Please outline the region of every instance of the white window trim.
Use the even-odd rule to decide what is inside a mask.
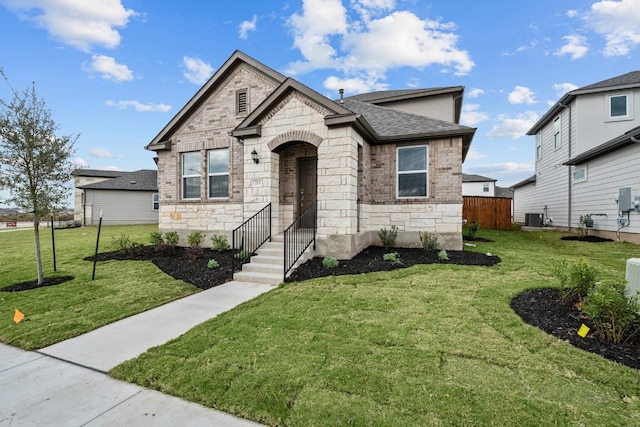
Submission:
[[[160,203],[159,193],[153,193],[152,196],[152,211],[156,212],[159,211],[159,207]],[[155,206],[157,203],[158,207],[156,210]]]
[[[427,199],[429,196],[429,152],[428,145],[416,145],[414,146],[404,146],[396,148],[396,199]],[[415,174],[418,173],[426,173],[426,187],[425,196],[413,196],[407,197],[399,195],[399,181],[400,175],[409,174]],[[425,148],[426,152],[426,156],[425,161],[426,165],[426,169],[422,170],[400,171],[399,168],[399,151],[403,149],[408,149],[411,148]]]
[[[190,152],[185,152],[181,153],[181,169],[182,173],[180,185],[181,187],[181,195],[183,200],[200,200],[201,196],[189,198],[185,197],[185,178],[191,178],[196,177],[201,178],[201,173],[189,174],[185,174],[184,165],[184,159],[186,154],[197,153],[200,157],[201,162],[201,153],[197,151],[192,151]],[[201,192],[201,187],[202,183],[200,183],[200,194]]]
[[[542,159],[542,134],[543,133],[539,132],[535,134],[536,150],[536,154],[535,152],[536,157],[536,161],[538,161]]]
[[[553,133],[554,149],[557,150],[561,148],[562,148],[562,127],[561,116],[558,116],[553,122]],[[556,122],[558,126],[557,132],[556,129]],[[557,141],[556,139],[556,135],[558,136]]]
[[[587,165],[578,168],[574,168],[573,172],[572,173],[573,183],[575,184],[587,181],[588,177],[588,170]],[[584,171],[584,176],[581,178],[577,179],[575,178],[575,174],[580,171]]]
[[[606,107],[607,117],[607,122],[631,120],[633,119],[633,110],[632,93],[613,93],[605,96]],[[622,116],[611,116],[611,102],[612,98],[622,96],[626,96],[626,115]]]
[[[486,191],[486,193],[490,192],[490,184],[488,183],[483,183],[483,193],[485,193]]]
[[[229,193],[231,189],[230,171],[231,158],[230,157],[231,151],[228,147],[219,148],[207,151],[207,193],[208,199],[213,200],[225,200],[229,199]],[[218,150],[223,150],[221,149],[227,150],[227,172],[209,173],[209,161],[210,163],[209,153]],[[209,176],[228,176],[228,183],[229,187],[228,189],[227,196],[221,197],[214,197],[210,196],[210,183]]]

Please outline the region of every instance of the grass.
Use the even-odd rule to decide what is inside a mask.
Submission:
[[[46,278],[60,276],[75,276],[74,280],[59,285],[18,292],[0,292],[0,342],[30,350],[41,348],[72,337],[198,291],[195,286],[176,280],[165,274],[150,262],[128,261],[110,261],[97,264],[95,280],[91,281],[93,263],[82,259],[94,254],[98,227],[85,227],[55,231],[57,273],[53,271],[53,259],[50,229],[41,229],[41,242],[44,274]],[[13,284],[37,279],[33,229],[0,233],[0,289]],[[113,238],[126,234],[134,241],[145,244],[151,231],[157,230],[157,225],[140,225],[136,226],[102,226],[100,241],[100,252],[110,250]],[[12,321],[15,308],[26,314],[25,320],[17,324]]]
[[[508,307],[512,297],[529,288],[558,286],[550,272],[557,261],[585,257],[602,271],[601,278],[623,279],[626,258],[640,257],[640,246],[622,243],[593,244],[561,241],[557,232],[531,233],[481,230],[479,236],[496,241],[478,244],[475,250],[501,256],[502,264],[491,268],[441,265],[418,266],[402,270],[354,276],[330,277],[282,286],[194,328],[186,334],[113,369],[112,376],[271,425],[522,425],[592,425],[623,426],[640,424],[640,375],[637,371],[577,349],[526,324]]]

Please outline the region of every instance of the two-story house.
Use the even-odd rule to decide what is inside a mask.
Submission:
[[[259,227],[269,227],[273,235],[279,234],[310,208],[315,213],[304,222],[304,228],[315,230],[317,254],[349,259],[367,246],[376,243],[380,229],[395,226],[399,228],[398,242],[403,245],[419,245],[418,231],[436,233],[444,248],[462,249],[462,165],[476,130],[459,124],[463,87],[386,91],[332,100],[293,79],[287,77],[237,50],[145,148],[157,153],[158,183],[160,198],[159,227],[161,232],[175,230],[183,236],[197,230],[209,235],[229,235],[247,219],[268,206],[271,218]]]
[[[526,133],[535,137],[535,151],[536,175],[514,185],[514,214],[516,222],[524,223],[527,213],[542,214],[547,225],[567,230],[575,230],[579,225],[580,217],[590,216],[593,223],[593,234],[640,243],[640,214],[634,204],[635,198],[640,196],[640,105],[640,71],[634,71],[568,92]]]

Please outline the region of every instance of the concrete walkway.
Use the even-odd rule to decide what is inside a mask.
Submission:
[[[254,426],[258,424],[154,391],[110,378],[103,373],[123,362],[137,356],[153,346],[160,345],[182,334],[198,324],[274,288],[270,285],[233,281],[116,322],[75,338],[42,349],[37,352],[28,352],[0,344],[0,382],[2,393],[0,400],[0,426],[100,426],[104,425],[203,426]]]

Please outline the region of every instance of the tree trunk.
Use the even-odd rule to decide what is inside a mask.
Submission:
[[[40,286],[43,282],[43,274],[41,254],[40,247],[39,224],[39,219],[34,219],[34,233],[35,241],[36,259],[37,265],[38,283]]]

